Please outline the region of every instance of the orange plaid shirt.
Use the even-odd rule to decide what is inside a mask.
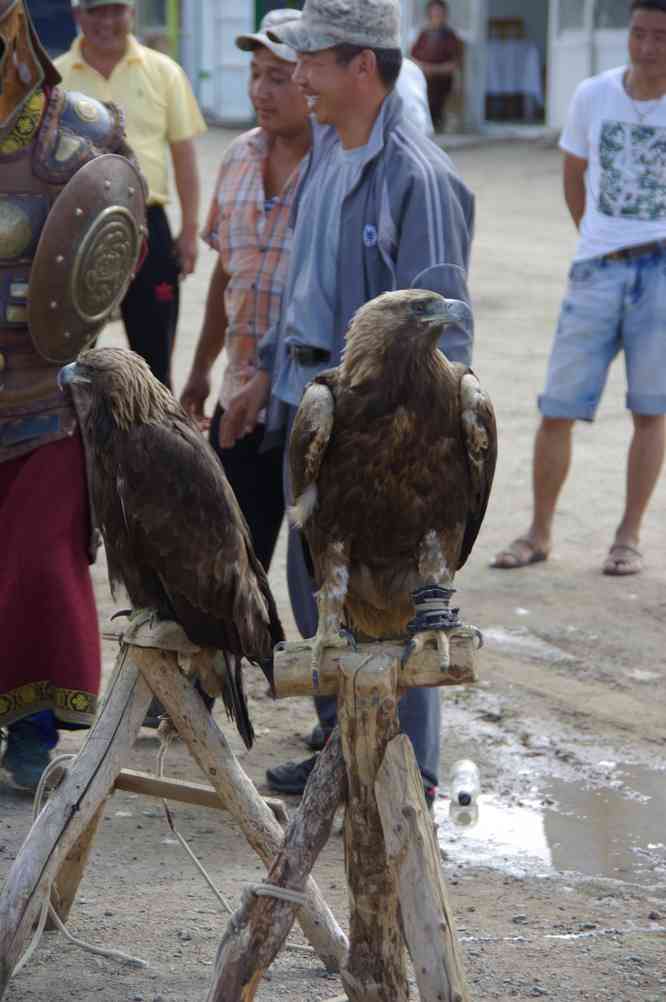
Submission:
[[[301,173],[300,167],[293,172],[279,196],[267,201],[264,188],[264,172],[270,139],[262,129],[256,128],[244,134],[234,141],[223,160],[202,238],[219,253],[222,267],[229,278],[225,294],[225,305],[227,317],[226,346],[227,361],[220,393],[220,405],[226,409],[231,398],[248,378],[256,359],[257,342],[279,318],[287,275],[292,233],[288,226],[291,206]]]

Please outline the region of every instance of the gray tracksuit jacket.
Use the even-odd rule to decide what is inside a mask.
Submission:
[[[467,276],[474,216],[474,198],[455,171],[448,155],[404,120],[402,99],[393,92],[386,97],[368,142],[368,157],[359,178],[343,202],[338,257],[338,280],[332,343],[321,343],[316,321],[308,332],[306,345],[329,353],[329,358],[318,365],[303,366],[289,354],[285,333],[286,308],[282,310],[280,323],[269,330],[258,346],[259,367],[272,373],[272,394],[266,427],[269,434],[283,423],[284,405],[297,406],[308,382],[321,370],[339,364],[346,331],[355,311],[380,293],[412,287],[426,289],[469,303]],[[284,302],[288,301],[304,259],[316,249],[317,237],[308,231],[308,220],[299,221],[299,205],[306,186],[316,184],[318,168],[340,141],[334,128],[314,125],[312,150],[292,212],[294,238]],[[473,330],[453,327],[446,330],[439,345],[450,360],[471,363]]]

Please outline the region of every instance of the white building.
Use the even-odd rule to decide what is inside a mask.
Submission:
[[[483,131],[493,121],[541,121],[551,128],[561,128],[573,90],[583,78],[625,62],[629,0],[450,0],[451,22],[465,42],[465,67],[463,76],[462,125],[468,131]],[[227,124],[247,123],[252,117],[247,91],[249,58],[235,47],[234,40],[237,34],[253,31],[265,9],[296,4],[269,0],[181,0],[182,20],[181,59],[194,84],[200,103],[213,118]],[[424,0],[401,0],[403,11],[403,43],[407,51],[423,20]]]

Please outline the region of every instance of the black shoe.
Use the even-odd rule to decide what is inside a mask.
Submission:
[[[319,757],[315,755],[310,758],[300,762],[291,761],[266,771],[266,778],[271,788],[280,793],[299,795],[303,793],[309,777]]]
[[[432,815],[434,812],[434,804],[437,794],[437,786],[430,786],[428,787],[424,786],[424,794],[427,808]]]
[[[153,697],[150,704],[143,722],[143,726],[149,728],[154,729],[158,728],[162,718],[167,715],[165,709],[159,700],[155,697]]]
[[[305,744],[313,751],[317,752],[323,750],[332,732],[332,728],[324,728],[321,724],[317,724],[305,739]]]

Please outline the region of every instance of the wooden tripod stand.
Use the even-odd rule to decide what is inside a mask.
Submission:
[[[449,634],[451,666],[443,673],[437,651],[426,649],[411,658],[403,670],[400,661],[403,648],[401,642],[361,644],[354,654],[327,649],[319,680],[318,695],[338,695],[338,723],[308,782],[301,804],[285,835],[283,846],[271,865],[265,884],[299,892],[327,839],[337,806],[346,799],[345,830],[345,857],[351,907],[349,948],[340,973],[350,1002],[406,1002],[409,995],[404,946],[409,949],[422,1002],[469,1002],[441,870],[437,841],[425,803],[422,781],[409,738],[399,735],[397,708],[401,689],[474,683],[474,652],[479,634],[474,628],[460,627]],[[285,940],[297,912],[297,905],[272,896],[247,896],[230,922],[218,953],[209,1002],[252,1002],[262,977]],[[278,698],[312,693],[311,647],[307,642],[281,645],[275,653],[275,679]]]
[[[249,843],[268,867],[283,841],[284,831],[274,814],[277,805],[263,800],[242,768],[191,683],[178,668],[185,658],[194,672],[200,651],[192,646],[178,624],[137,622],[126,631],[101,711],[78,756],[32,826],[12,866],[0,897],[0,1000],[4,995],[13,971],[30,940],[37,919],[49,894],[62,920],[67,920],[105,804],[116,785],[144,791],[147,780],[124,771],[153,694],[158,698],[197,762],[206,774],[221,804],[235,816]],[[298,915],[304,934],[328,970],[338,970],[347,950],[347,941],[312,878],[305,888],[305,902]],[[212,792],[195,784],[171,784],[159,794],[196,802],[210,802]],[[154,796],[160,785],[149,790]]]
[[[350,1002],[407,1002],[405,943],[412,958],[422,1002],[469,1002],[440,869],[438,850],[411,744],[398,734],[397,707],[400,691],[409,687],[473,683],[476,631],[462,626],[451,634],[451,668],[442,673],[436,652],[425,649],[400,668],[401,643],[362,644],[354,654],[327,650],[317,693],[337,693],[339,725],[314,770],[300,806],[285,832],[274,815],[280,806],[263,800],[239,765],[222,734],[179,665],[196,672],[199,653],[175,623],[136,623],[126,632],[101,712],[81,751],[33,825],[11,869],[0,897],[0,1000],[26,946],[44,902],[50,897],[63,921],[70,911],[106,800],[117,786],[194,802],[209,802],[213,792],[196,784],[165,784],[123,770],[153,694],[158,698],[226,809],[234,815],[250,844],[270,870],[263,886],[246,894],[220,945],[208,1002],[252,1002],[263,975],[281,947],[295,919],[328,971],[339,971]],[[337,806],[346,799],[345,850],[351,907],[350,945],[309,874],[329,835]],[[309,644],[284,644],[275,652],[277,696],[301,695],[312,691]]]

